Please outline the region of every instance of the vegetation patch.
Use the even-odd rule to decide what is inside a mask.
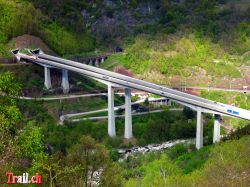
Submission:
[[[226,185],[235,186],[241,185],[246,187],[249,183],[249,170],[248,166],[249,160],[249,147],[248,145],[250,140],[249,136],[247,136],[238,140],[234,140],[226,142],[213,146],[204,148],[200,150],[185,154],[178,157],[176,161],[172,161],[163,153],[157,157],[153,157],[155,161],[149,161],[146,165],[145,163],[140,167],[142,172],[138,175],[135,175],[127,181],[125,186],[131,187],[140,185],[145,186],[216,186],[228,186]],[[179,168],[184,168],[183,171]],[[232,176],[238,176],[236,178]]]
[[[32,3],[25,1],[12,0],[8,1],[0,0],[0,5],[0,56],[5,57],[10,56],[9,49],[10,51],[11,46],[9,47],[6,45],[11,38],[25,34],[35,35],[40,37],[57,53],[61,55],[68,54],[76,53],[80,53],[84,51],[88,51],[93,49],[94,41],[90,34],[86,30],[76,34],[69,29],[64,27],[60,24],[52,21],[33,6]]]
[[[241,93],[237,92],[217,91],[210,91],[202,90],[201,92],[201,96],[208,99],[219,102],[224,103],[231,105],[232,104],[236,106],[241,108],[248,109],[250,108],[250,94]]]
[[[183,79],[189,77],[197,77],[201,75],[201,70],[205,71],[204,76],[215,78],[220,78],[224,77],[235,78],[241,77],[242,75],[238,68],[242,65],[242,61],[240,60],[240,56],[231,55],[231,54],[224,50],[222,46],[213,42],[208,38],[201,37],[189,34],[178,36],[178,34],[170,35],[159,34],[153,38],[149,35],[142,35],[136,37],[133,44],[126,47],[125,53],[117,54],[113,55],[104,63],[103,67],[110,69],[119,64],[123,65],[124,67],[133,71],[139,77],[148,80],[154,80],[153,77],[157,76],[156,82],[160,83],[169,84],[169,80],[171,76],[178,76]],[[151,76],[147,77],[151,74]]]

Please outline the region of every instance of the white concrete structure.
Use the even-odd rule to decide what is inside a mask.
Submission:
[[[115,137],[116,135],[115,121],[114,108],[114,87],[113,89],[112,85],[108,85],[108,133],[110,137]]]
[[[91,59],[89,63],[89,65],[93,66],[94,65],[94,61]]]
[[[63,93],[68,93],[69,91],[69,85],[68,74],[68,70],[62,70],[62,81],[61,85],[63,89]]]
[[[220,140],[220,132],[221,120],[221,116],[216,114],[214,116],[215,120],[214,118],[214,128],[213,139],[213,143],[219,142]]]
[[[125,88],[125,128],[124,137],[127,139],[129,139],[133,137],[132,130],[132,123],[131,106],[131,89],[127,88]]]
[[[169,99],[167,99],[167,104],[168,106],[172,106],[172,101]]]
[[[44,66],[44,85],[46,89],[50,89],[52,87],[51,83],[50,68],[46,66]]]
[[[95,65],[93,66],[99,67],[99,62],[97,58],[95,61]]]
[[[202,111],[199,107],[197,110],[197,119],[196,134],[196,148],[199,149],[202,147],[203,147],[203,118]]]

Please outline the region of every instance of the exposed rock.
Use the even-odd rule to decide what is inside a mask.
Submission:
[[[119,159],[120,163],[121,162],[125,159],[125,160],[129,157],[127,156],[133,155],[139,153],[145,154],[146,153],[150,152],[163,150],[171,147],[177,144],[182,143],[194,143],[194,141],[193,139],[189,139],[187,140],[175,140],[164,142],[160,144],[152,144],[145,146],[144,147],[140,146],[133,147],[129,149],[120,149],[116,150],[119,151],[117,152],[123,155],[123,158]]]
[[[128,76],[133,77],[133,73],[125,68],[121,66],[117,66],[114,70],[114,72]]]

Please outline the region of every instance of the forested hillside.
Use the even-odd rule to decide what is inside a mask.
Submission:
[[[15,0],[1,1],[0,37],[0,56],[9,56],[9,49],[13,48],[15,40],[10,42],[11,38],[24,34],[31,34],[39,37],[47,43],[51,49],[60,55],[73,56],[85,56],[89,53],[113,52],[116,47],[123,48],[125,53],[112,56],[104,67],[110,68],[121,65],[133,71],[138,77],[170,86],[186,82],[190,85],[221,86],[225,83],[228,88],[231,81],[234,87],[249,85],[249,50],[250,44],[249,35],[250,31],[249,24],[250,19],[249,10],[249,2],[244,0],[236,1],[208,1],[204,0],[196,1],[173,1],[169,0],[155,1],[94,1],[90,2],[78,0],[72,1],[65,1],[61,0],[49,1],[31,0],[27,1]],[[197,81],[197,75],[201,76]],[[34,48],[40,46],[29,46]]]
[[[9,50],[13,47],[13,43],[7,43],[13,38],[24,34],[28,34],[37,36],[44,40],[56,53],[61,54],[68,54],[84,52],[89,51],[94,49],[94,41],[88,31],[83,27],[80,32],[73,31],[70,27],[67,27],[56,20],[54,20],[50,17],[39,10],[40,9],[35,8],[33,4],[27,1],[13,0],[8,1],[2,0],[0,2],[0,42],[0,56],[10,56]],[[33,47],[40,47],[38,46],[30,46]]]
[[[44,69],[39,66],[14,62],[10,50],[17,47],[26,48],[42,48],[45,52],[71,59],[88,59],[105,55],[105,60],[100,67],[114,71],[120,70],[140,79],[185,91],[192,87],[198,87],[190,93],[215,101],[250,110],[250,0],[69,0],[0,0],[0,184],[7,182],[6,172],[10,171],[18,175],[28,172],[30,176],[39,173],[43,178],[43,184],[52,187],[60,186],[89,187],[101,186],[110,187],[168,186],[172,187],[197,186],[219,186],[248,187],[250,183],[250,126],[249,121],[222,116],[221,142],[213,144],[214,116],[210,114],[204,114],[204,148],[197,150],[193,141],[196,135],[196,112],[173,102],[151,103],[147,97],[156,98],[153,94],[138,93],[145,99],[132,107],[133,135],[131,139],[124,139],[125,119],[121,116],[126,113],[122,107],[125,100],[122,89],[115,90],[115,104],[119,109],[115,111],[116,137],[109,137],[107,116],[108,99],[106,93],[107,87],[99,82],[69,71],[70,93],[62,96],[61,69],[51,69],[52,89],[44,88]],[[150,150],[153,146],[160,146],[167,142],[169,148]],[[133,94],[132,102],[140,101],[139,95]],[[148,151],[133,153],[132,148]],[[95,96],[70,97],[95,93]],[[91,117],[104,117],[100,119],[91,120]],[[187,143],[174,143],[183,140]],[[73,115],[73,117],[63,118],[68,115]]]

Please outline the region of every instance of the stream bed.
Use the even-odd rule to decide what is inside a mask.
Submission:
[[[120,163],[128,158],[128,156],[135,155],[135,154],[140,153],[144,154],[155,151],[159,151],[170,148],[175,145],[177,144],[184,143],[194,143],[194,139],[180,139],[178,140],[173,140],[165,142],[158,144],[151,144],[144,146],[136,146],[131,148],[117,149],[118,153],[121,155],[119,161]]]

